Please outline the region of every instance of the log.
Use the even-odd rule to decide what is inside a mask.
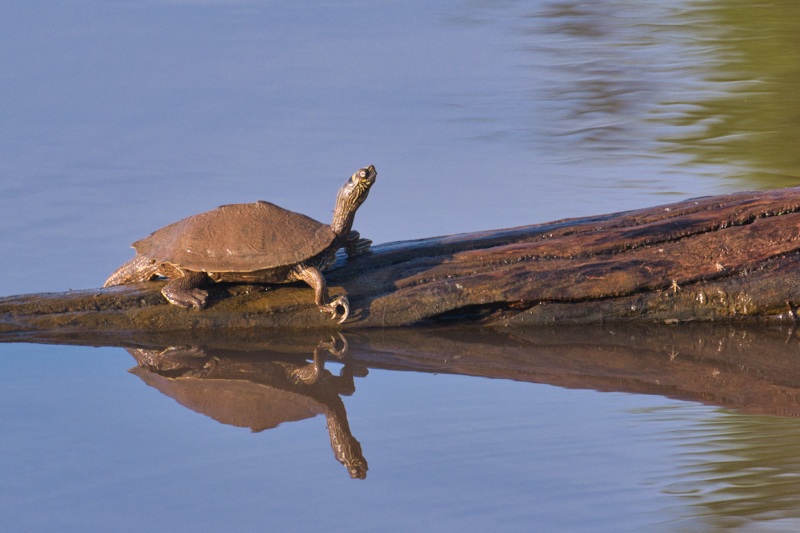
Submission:
[[[110,288],[4,297],[0,301],[0,332],[185,330],[211,328],[362,328],[474,323],[495,326],[581,324],[613,321],[671,322],[737,320],[750,318],[793,321],[800,294],[796,281],[800,268],[800,188],[700,198],[641,210],[507,229],[377,245],[371,253],[348,260],[342,254],[326,276],[331,294],[346,293],[351,301],[351,316],[341,327],[315,307],[312,290],[303,284],[267,285],[213,284],[209,306],[201,312],[169,305],[160,294],[163,281]]]

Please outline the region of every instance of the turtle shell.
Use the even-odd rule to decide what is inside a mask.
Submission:
[[[224,205],[210,211],[191,216],[155,231],[132,245],[138,253],[162,263],[170,263],[192,271],[219,272],[248,272],[295,264],[318,254],[331,245],[336,236],[329,226],[304,215],[289,211],[265,201],[253,203]]]

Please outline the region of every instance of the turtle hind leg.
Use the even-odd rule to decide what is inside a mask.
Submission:
[[[346,296],[342,294],[335,295],[332,299],[328,299],[326,282],[324,277],[318,268],[305,265],[301,263],[292,270],[289,275],[289,281],[304,281],[310,285],[315,291],[315,301],[321,312],[326,312],[331,313],[333,320],[337,318],[339,307],[342,307],[344,311],[338,322],[340,324],[346,320],[349,314],[349,302]]]
[[[179,270],[181,276],[173,278],[162,288],[161,292],[168,301],[173,304],[184,308],[195,307],[199,310],[205,307],[208,295],[208,292],[198,288],[209,279],[204,272],[198,272]]]
[[[126,284],[150,281],[158,276],[158,264],[153,260],[141,255],[136,256],[118,268],[104,283],[104,287],[109,287]]]

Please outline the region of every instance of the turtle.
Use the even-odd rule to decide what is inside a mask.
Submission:
[[[223,205],[213,210],[191,216],[157,230],[132,244],[137,255],[118,268],[105,283],[105,287],[148,281],[161,276],[170,280],[160,291],[170,303],[185,308],[196,307],[199,311],[206,306],[208,292],[200,287],[213,282],[284,283],[304,281],[315,290],[315,302],[322,312],[331,313],[334,320],[338,317],[340,305],[343,311],[338,323],[344,322],[349,314],[349,300],[341,293],[329,298],[325,279],[321,272],[333,264],[338,250],[344,248],[349,257],[367,252],[372,241],[361,237],[352,227],[356,211],[365,200],[377,176],[374,165],[370,165],[354,173],[338,191],[331,225],[324,224],[304,215],[287,210],[266,201],[252,203]]]

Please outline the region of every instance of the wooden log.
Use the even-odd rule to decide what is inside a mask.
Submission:
[[[350,260],[340,259],[326,274],[332,294],[343,292],[349,296],[352,312],[343,328],[384,327],[473,322],[488,325],[538,325],[630,320],[664,322],[758,318],[794,320],[795,307],[800,304],[800,293],[796,281],[800,269],[800,188],[700,198],[642,210],[507,229],[377,245],[372,253]],[[58,330],[136,331],[141,330],[184,330],[202,328],[336,328],[340,326],[314,306],[312,290],[304,285],[213,285],[209,307],[201,311],[181,309],[167,303],[159,293],[163,281],[112,288],[7,297],[0,299],[0,332]]]

